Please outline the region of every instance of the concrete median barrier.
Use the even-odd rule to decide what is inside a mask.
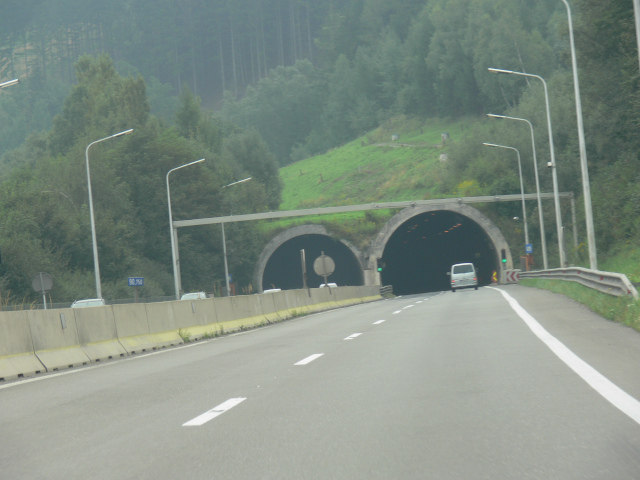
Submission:
[[[310,311],[314,312],[321,311],[329,309],[338,308],[339,306],[336,300],[335,292],[336,288],[325,287],[325,288],[310,289],[311,295],[311,301],[309,307]]]
[[[180,300],[171,302],[174,320],[177,328],[187,328],[212,324],[217,321],[214,305],[214,299],[208,298],[209,299],[187,300]]]
[[[259,299],[262,309],[262,313],[268,323],[275,322],[283,319],[279,314],[279,309],[277,305],[276,299],[281,292],[276,292],[272,293],[265,293],[255,295]]]
[[[80,345],[75,318],[75,311],[71,309],[55,309],[53,310],[36,310],[28,312],[29,321],[35,354],[48,371],[52,371],[85,365],[92,362]]]
[[[34,352],[27,311],[19,312],[0,312],[0,380],[10,380],[24,376],[32,376],[46,371],[45,367],[36,356]]]
[[[162,333],[151,333],[145,304],[120,304],[116,305],[112,305],[115,324],[119,342],[128,354],[136,354],[169,346],[178,344],[178,338],[177,334],[169,335]]]
[[[172,302],[159,302],[155,303],[149,303],[145,304],[147,315],[147,319],[149,327],[149,333],[158,333],[172,331],[177,331],[178,328],[174,319],[172,304]]]
[[[83,351],[93,361],[100,361],[118,358],[126,356],[127,352],[118,340],[112,305],[107,306],[78,308],[74,309],[79,341]]]
[[[307,289],[297,289],[295,290],[288,290],[284,292],[285,301],[288,309],[292,312],[293,316],[304,315],[312,312],[309,307],[311,302],[311,298]]]
[[[206,298],[208,299],[188,300],[182,300],[171,302],[176,325],[180,331],[180,334],[192,340],[197,340],[206,336],[215,336],[218,330],[217,323],[217,314],[215,304],[216,298]]]
[[[379,287],[339,287],[333,288],[290,290],[265,294],[186,301],[177,301],[142,304],[130,304],[80,308],[0,313],[0,379],[6,380],[98,361],[117,358],[145,351],[184,343],[181,333],[192,340],[257,326],[305,314],[337,308],[347,305],[380,299]]]
[[[251,328],[268,323],[270,321],[263,312],[262,301],[258,295],[246,295],[242,296],[230,297],[223,299],[231,301],[223,306],[226,311],[230,307],[232,311],[232,318],[229,320],[221,321],[219,316],[219,323],[226,332],[240,330],[244,328]]]

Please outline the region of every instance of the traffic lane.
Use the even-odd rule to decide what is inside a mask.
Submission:
[[[221,457],[227,459],[217,466],[222,478],[367,478],[593,478],[631,478],[638,468],[638,426],[602,399],[541,344],[495,292],[483,289],[482,293],[469,292],[456,297],[447,296],[407,310],[377,328],[348,342],[349,347],[321,357],[307,367],[305,376],[280,385],[276,391],[265,390],[211,427],[216,430]],[[208,428],[194,434],[209,438]]]
[[[281,472],[269,478],[305,478],[296,474],[302,472],[309,478],[325,478],[325,472],[335,473],[335,478],[379,478],[366,465],[373,464],[383,473],[404,472],[406,478],[420,478],[412,474],[426,467],[448,479],[447,472],[461,472],[459,478],[482,478],[458,465],[460,452],[473,451],[473,445],[467,447],[456,437],[469,438],[470,427],[478,442],[482,442],[490,428],[481,428],[483,422],[471,419],[456,427],[456,419],[465,418],[464,408],[447,424],[443,415],[437,415],[447,426],[428,443],[411,429],[424,424],[429,434],[434,428],[417,414],[408,416],[403,412],[423,408],[419,399],[433,396],[437,402],[425,411],[435,412],[447,405],[460,401],[473,392],[451,389],[473,361],[460,364],[456,375],[443,374],[440,384],[450,386],[419,394],[424,385],[412,378],[416,362],[398,360],[393,372],[383,375],[385,364],[392,365],[393,356],[406,357],[411,350],[402,347],[406,336],[423,346],[413,324],[406,320],[421,307],[437,305],[433,298],[428,301],[399,299],[395,302],[380,302],[360,316],[360,307],[335,311],[326,316],[316,316],[222,340],[243,341],[227,349],[219,343],[216,350],[228,350],[225,354],[199,366],[193,357],[200,347],[184,349],[165,366],[149,365],[149,372],[132,375],[139,381],[157,370],[169,370],[169,378],[148,379],[150,391],[136,399],[134,391],[126,403],[113,398],[102,405],[107,425],[86,425],[87,436],[75,446],[63,436],[57,438],[61,449],[46,458],[55,462],[47,471],[47,478],[75,478],[69,474],[81,472],[78,477],[111,478],[117,473],[126,478],[152,478],[191,475],[198,477],[212,471],[220,473],[219,478],[229,478],[240,473]],[[448,334],[428,335],[436,343],[449,346],[448,357],[438,363],[455,365],[470,342],[456,342],[455,330],[466,330],[472,317],[487,310],[480,297],[458,296],[455,304],[475,303],[469,312],[459,315],[449,306],[442,312],[429,308],[420,324]],[[284,345],[298,344],[294,338],[311,342],[301,350],[315,351],[318,344],[327,341],[324,355],[300,370],[289,364],[283,369],[276,352],[292,353]],[[248,400],[201,427],[176,427],[225,400],[243,395]],[[317,392],[309,397],[306,377],[325,362],[365,346],[367,350],[346,362],[338,361],[330,370],[321,369]],[[451,447],[450,456],[429,464],[419,463],[426,447],[435,452],[443,440]],[[175,388],[167,397],[180,401],[158,406],[156,384],[164,379]],[[238,362],[245,366],[223,378],[214,375],[214,369],[222,364],[236,370]],[[381,373],[372,380],[355,372],[370,365]],[[410,383],[420,388],[405,395],[386,397]],[[381,352],[369,352],[369,341],[381,333]],[[470,456],[481,466],[483,459],[491,459],[492,449]],[[491,473],[494,478],[507,478],[499,473],[526,471],[512,466]],[[519,459],[530,452],[520,453],[512,447],[502,457]],[[392,356],[376,369],[376,362],[386,357],[382,348],[393,346]],[[386,335],[398,328],[400,340],[390,342]],[[235,351],[260,352],[253,361]],[[262,341],[279,345],[270,356]],[[262,432],[263,439],[252,451],[247,445],[261,437],[256,432]],[[107,411],[113,403],[121,406],[122,413]],[[144,401],[152,403],[141,411],[134,405]],[[394,381],[406,375],[411,375],[396,387]],[[363,335],[346,341],[354,330]],[[390,317],[384,323],[373,326],[380,317]],[[326,458],[340,459],[326,466]],[[425,360],[436,365],[438,356]],[[450,320],[434,322],[440,315]],[[298,331],[289,340],[290,328]],[[170,370],[178,363],[176,376]],[[350,452],[351,456],[343,458],[341,452]],[[504,311],[491,318],[503,318]],[[274,338],[253,340],[264,335]],[[483,402],[469,401],[472,407]],[[355,444],[367,448],[353,450]],[[190,393],[179,397],[185,388]],[[414,397],[418,403],[410,409]],[[241,417],[249,412],[247,422]],[[77,415],[83,421],[88,415]],[[380,399],[371,407],[372,399]],[[101,386],[105,380],[95,380]],[[454,347],[463,348],[458,354]]]
[[[546,330],[563,343],[576,354],[619,387],[635,398],[640,400],[640,378],[637,367],[640,363],[640,333],[624,325],[604,319],[583,305],[563,295],[539,289],[517,285],[508,285],[500,287],[519,302]]]
[[[372,306],[367,304],[310,316],[240,335],[225,337],[188,347],[101,365],[15,386],[2,392],[0,399],[0,416],[3,434],[1,454],[3,466],[18,468],[15,478],[20,478],[20,472],[37,472],[40,464],[47,477],[62,478],[70,474],[69,465],[102,465],[104,456],[119,459],[119,464],[127,464],[131,470],[144,474],[136,465],[140,465],[141,451],[153,458],[165,457],[164,435],[170,435],[174,425],[180,425],[194,414],[226,400],[238,390],[257,390],[266,383],[278,384],[280,373],[291,371],[294,362],[319,349],[327,351],[340,345],[339,340],[365,324],[356,322],[346,328],[345,319],[353,321],[357,316],[349,315],[352,308],[367,312],[363,317],[367,319],[385,309],[384,305]],[[169,425],[169,431],[161,434],[164,424]],[[313,349],[304,344],[311,341]],[[27,454],[37,450],[37,456]]]

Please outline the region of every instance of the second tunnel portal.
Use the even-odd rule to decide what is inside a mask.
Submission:
[[[371,248],[370,264],[371,268],[381,267],[380,280],[383,285],[392,285],[395,294],[408,294],[448,290],[450,286],[447,274],[452,264],[468,262],[474,263],[478,272],[479,285],[490,284],[492,273],[500,268],[499,262],[500,252],[503,248],[507,256],[508,266],[512,264],[508,246],[500,231],[489,219],[476,209],[465,205],[452,205],[447,207],[440,206],[413,208],[405,209],[394,216],[381,232]]]

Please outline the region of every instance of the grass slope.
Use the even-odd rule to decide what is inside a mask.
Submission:
[[[439,157],[447,152],[447,145],[443,144],[441,134],[447,132],[453,140],[460,137],[468,122],[463,120],[456,122],[430,120],[426,122],[397,118],[374,131],[347,144],[323,154],[312,157],[281,168],[280,173],[284,186],[280,210],[288,210],[330,206],[372,203],[384,201],[399,201],[431,198],[439,181],[439,173],[443,167]]]

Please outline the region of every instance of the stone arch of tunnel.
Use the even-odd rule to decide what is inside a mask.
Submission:
[[[495,224],[478,210],[463,203],[421,206],[406,208],[394,216],[385,226],[371,245],[369,257],[368,269],[375,272],[379,263],[383,268],[376,281],[383,285],[392,285],[395,294],[407,294],[446,290],[450,288],[448,273],[452,264],[458,263],[473,262],[478,271],[479,285],[490,284],[493,271],[499,272],[501,268],[501,250],[505,250],[507,262],[504,268],[513,268],[512,257],[506,240]]]
[[[328,282],[333,282],[341,286],[364,284],[364,267],[365,263],[363,254],[348,242],[334,238],[323,225],[304,225],[291,228],[273,238],[264,248],[259,258],[254,274],[254,283],[260,291],[271,288],[290,289],[296,289],[303,288],[302,267],[300,250],[305,249],[307,280],[307,286],[314,289],[324,282],[324,278],[314,272],[313,263],[323,252],[334,260],[336,267],[334,273],[328,277]]]

